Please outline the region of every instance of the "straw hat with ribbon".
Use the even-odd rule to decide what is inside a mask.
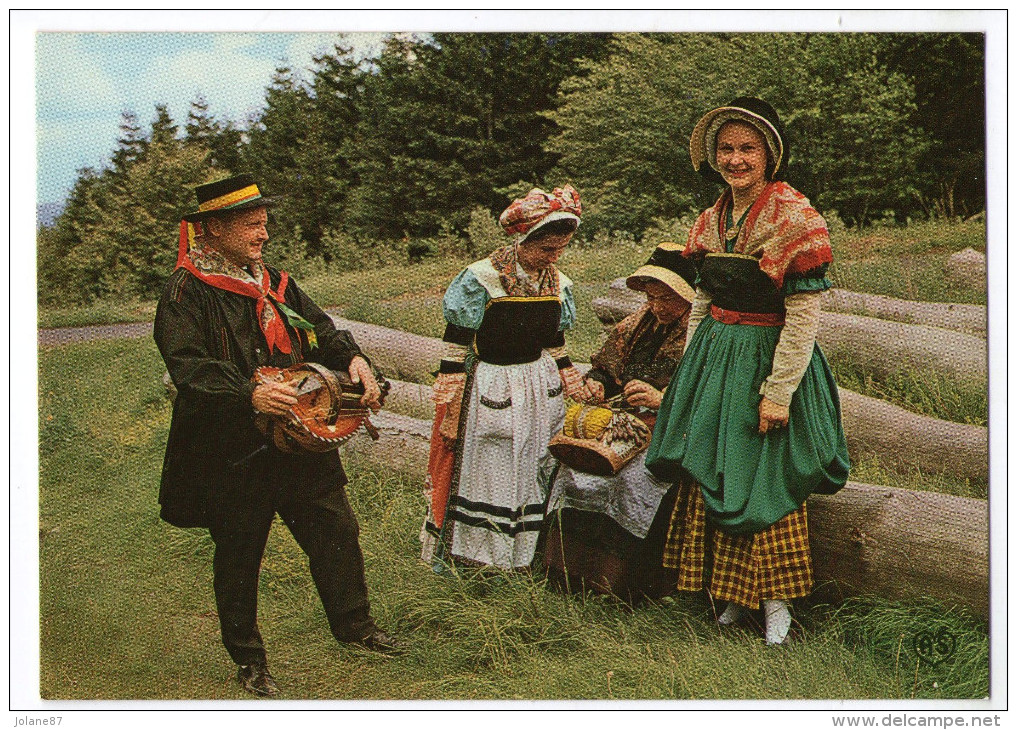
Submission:
[[[184,220],[191,222],[200,222],[210,217],[251,208],[271,206],[277,202],[277,198],[263,196],[251,174],[241,174],[199,186],[194,190],[198,201],[198,210],[184,216]]]
[[[647,280],[656,280],[666,285],[682,298],[691,303],[695,296],[696,269],[693,262],[682,255],[683,246],[672,242],[662,242],[655,249],[646,263],[635,270],[626,280],[626,285],[632,290],[645,291]]]
[[[252,263],[247,272],[238,267],[224,267],[221,257],[210,256],[204,247],[193,248],[202,223],[209,218],[239,211],[272,206],[278,199],[263,196],[251,175],[243,174],[196,187],[195,191],[199,210],[186,215],[181,219],[177,267],[186,269],[200,280],[214,287],[255,299],[258,323],[270,348],[286,354],[291,352],[292,346],[280,312],[285,316],[290,325],[305,332],[310,349],[318,345],[313,325],[285,304],[285,293],[289,280],[288,273],[281,271],[278,286],[273,290],[268,269],[259,262]]]

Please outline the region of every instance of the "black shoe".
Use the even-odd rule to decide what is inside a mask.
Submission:
[[[265,663],[253,663],[246,665],[239,665],[237,679],[246,691],[259,696],[274,696],[278,694],[279,690]]]
[[[404,653],[405,649],[405,645],[400,641],[394,637],[389,635],[380,629],[374,628],[369,634],[361,639],[355,641],[349,642],[363,647],[363,648],[385,654],[396,655]]]

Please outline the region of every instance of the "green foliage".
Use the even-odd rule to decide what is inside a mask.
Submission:
[[[914,202],[915,163],[925,146],[906,123],[914,107],[913,86],[905,76],[888,72],[876,57],[881,41],[873,34],[711,34],[625,35],[612,42],[610,58],[603,64],[585,63],[586,75],[566,80],[558,109],[548,114],[563,130],[547,142],[547,149],[561,155],[561,169],[584,193],[590,226],[641,232],[657,217],[673,217],[699,210],[713,201],[719,191],[703,182],[691,166],[687,144],[694,125],[704,112],[742,94],[766,98],[781,112],[790,140],[789,178],[821,208],[836,207],[848,223],[862,225],[884,210]]]
[[[83,170],[65,210],[53,228],[39,233],[39,297],[42,302],[89,302],[102,298],[154,297],[175,265],[180,217],[194,209],[193,187],[223,174],[208,165],[208,149],[198,143],[186,143],[175,138],[176,128],[163,107],[159,106],[150,135],[140,142],[132,137],[123,140],[117,165],[98,174]]]
[[[913,176],[914,194],[923,211],[931,217],[969,216],[985,208],[985,35],[978,33],[907,33],[884,35],[885,46],[881,54],[889,69],[908,76],[915,89],[915,107],[911,115],[912,124],[923,132],[926,138],[923,154],[916,164],[923,174]]]
[[[252,172],[270,194],[284,196],[273,212],[285,232],[300,229],[310,256],[329,259],[332,253],[324,239],[328,231],[338,229],[345,220],[347,196],[354,183],[349,144],[360,116],[362,75],[359,64],[351,59],[350,49],[337,45],[332,52],[316,57],[311,82],[305,82],[287,65],[278,68],[266,92],[266,108],[251,125],[248,155]]]
[[[375,239],[359,239],[341,229],[328,229],[322,237],[321,246],[325,260],[329,262],[324,269],[330,272],[349,272],[370,269],[403,263],[408,259],[405,245],[401,242],[379,241]],[[319,268],[308,271],[312,275],[323,270]]]
[[[555,126],[539,112],[552,108],[559,83],[575,71],[574,58],[601,56],[607,39],[597,34],[552,34],[546,33],[480,34],[434,33],[429,41],[393,37],[376,63],[376,73],[364,78],[364,104],[356,141],[357,159],[353,166],[360,183],[350,200],[350,224],[384,237],[434,236],[444,223],[462,231],[468,224],[471,209],[477,206],[499,211],[510,201],[498,191],[521,180],[543,181],[555,158],[540,147]]]
[[[62,303],[40,307],[38,323],[39,328],[77,327],[100,324],[146,322],[154,320],[156,300],[123,300],[101,299],[89,304],[70,304]]]
[[[654,218],[649,226],[643,233],[641,240],[645,247],[655,247],[664,242],[676,243],[684,246],[690,230],[695,221],[690,215],[682,218],[672,218],[668,219]]]
[[[699,95],[708,84],[695,73],[695,49],[708,42],[708,36],[685,36],[682,49],[665,37],[631,34],[618,37],[611,45],[611,55],[603,65],[588,61],[581,64],[585,73],[563,82],[559,105],[547,115],[561,128],[561,132],[547,141],[547,150],[560,156],[561,175],[572,180],[584,197],[584,226],[588,230],[602,227],[641,233],[655,216],[674,216],[704,204],[708,196],[695,194],[703,188],[688,164],[682,164],[695,114],[711,107]]]
[[[238,173],[247,169],[246,155],[241,132],[232,121],[222,122],[209,115],[207,99],[199,94],[192,102],[185,128],[186,134],[185,143],[202,146],[209,151],[208,163],[213,167],[225,171]]]
[[[477,206],[470,213],[469,223],[466,229],[466,236],[469,243],[467,254],[471,256],[478,256],[496,249],[506,244],[509,240],[495,217],[490,210],[481,206]]]
[[[808,195],[836,229],[843,223],[860,236],[872,222],[970,214],[984,205],[984,40],[973,34],[760,33],[748,34],[435,33],[428,36],[392,35],[378,58],[357,62],[343,45],[316,57],[306,80],[285,64],[268,80],[264,110],[240,125],[212,118],[206,98],[195,97],[182,132],[161,104],[147,133],[133,112],[124,112],[117,146],[105,170],[83,170],[55,227],[38,233],[40,301],[88,302],[103,296],[149,296],[167,272],[178,220],[170,215],[196,183],[249,170],[268,194],[284,196],[272,214],[278,257],[294,270],[309,270],[318,259],[348,267],[421,256],[420,241],[435,255],[480,256],[492,239],[479,228],[478,209],[496,214],[513,198],[534,187],[575,183],[584,198],[584,223],[576,241],[601,245],[642,235],[685,240],[679,221],[713,202],[719,190],[692,171],[687,154],[689,131],[704,111],[737,95],[754,94],[770,100],[783,115],[791,145],[789,180]],[[861,288],[886,268],[881,260],[838,269],[846,285]],[[924,272],[897,296],[941,296],[947,282],[926,286]],[[893,287],[890,281],[871,284],[880,290]],[[148,250],[157,234],[161,251]]]

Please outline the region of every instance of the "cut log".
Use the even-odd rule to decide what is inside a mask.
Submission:
[[[970,287],[985,288],[987,279],[986,254],[969,247],[952,255],[948,258],[944,266],[945,273],[959,283]]]
[[[612,284],[607,295],[595,298],[592,302],[592,306],[597,317],[607,327],[612,326],[634,312],[646,302],[645,294],[625,288],[617,288]]]
[[[987,324],[987,313],[985,305],[911,301],[880,295],[855,292],[837,288],[833,288],[824,293],[823,307],[825,311],[854,314],[910,324],[924,325],[985,336]],[[624,277],[612,281],[609,286],[612,296],[643,303],[642,295],[627,288]]]
[[[986,501],[927,492],[918,492],[849,482],[837,495],[813,495],[808,502],[810,539],[816,585],[831,584],[841,596],[871,594],[894,600],[928,598],[968,608],[981,618],[988,618],[988,522]],[[431,422],[383,412],[371,418],[383,435],[378,442],[371,442],[361,432],[344,447],[368,454],[396,468],[425,470]]]
[[[931,370],[952,379],[984,386],[986,381],[987,344],[985,339],[966,333],[934,327],[893,322],[870,317],[822,311],[818,340],[828,357],[839,357],[885,376],[893,376],[903,364],[920,371]],[[612,289],[608,294],[593,300],[594,312],[604,324],[614,324],[641,306],[642,296],[635,292],[628,293]]]
[[[809,534],[816,583],[831,581],[841,595],[876,595],[893,600],[931,598],[945,603],[965,606],[982,619],[987,619],[989,612],[988,539],[988,510],[987,501],[928,492],[919,492],[850,482],[836,495],[814,495],[808,499]]]
[[[987,329],[987,311],[985,305],[909,301],[880,295],[859,293],[835,288],[825,292],[823,306],[826,311],[854,314],[911,324],[917,324],[958,331],[985,337]]]
[[[427,381],[433,371],[437,368],[444,349],[443,343],[440,339],[413,334],[389,328],[333,317],[337,327],[350,331],[357,343],[374,363],[390,378],[419,382]]]
[[[953,380],[986,387],[987,341],[977,336],[940,328],[891,322],[874,318],[823,311],[817,340],[830,358],[839,357],[887,376],[894,375],[902,364],[920,372],[932,371]]]
[[[876,455],[880,461],[904,469],[918,467],[923,474],[946,474],[980,483],[988,483],[988,433],[985,427],[956,423],[914,413],[876,398],[868,397],[846,389],[839,389],[844,429],[851,458],[856,461],[866,454]]]
[[[353,438],[343,445],[342,450],[364,453],[394,469],[420,473],[423,485],[423,472],[426,468],[428,456],[431,425],[430,421],[397,414],[384,410],[371,416],[371,422],[378,429],[380,436],[379,441],[372,441],[363,429],[357,431]]]

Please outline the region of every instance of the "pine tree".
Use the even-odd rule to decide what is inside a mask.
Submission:
[[[341,228],[345,223],[347,199],[350,189],[357,183],[347,154],[351,151],[348,142],[354,134],[359,116],[362,86],[360,64],[352,59],[352,49],[336,45],[333,51],[314,58],[315,65],[309,91],[311,112],[306,141],[297,154],[297,164],[301,166],[299,224],[311,255],[321,254],[328,260],[336,252],[330,251],[322,244],[327,230]]]
[[[112,171],[115,175],[123,175],[129,167],[143,156],[148,144],[148,140],[143,133],[135,114],[129,110],[121,113],[121,122],[119,126],[121,133],[117,148],[114,152],[111,159]]]
[[[150,141],[154,144],[167,144],[177,141],[178,127],[173,121],[168,111],[167,105],[163,104],[155,104],[156,116],[151,125]]]
[[[358,130],[355,168],[361,186],[351,204],[354,221],[363,229],[380,231],[385,236],[434,234],[445,224],[464,230],[476,205],[499,211],[508,201],[499,190],[525,180],[539,184],[553,184],[564,181],[545,179],[558,157],[543,150],[543,144],[556,126],[544,113],[554,108],[557,90],[563,79],[577,71],[576,58],[598,58],[607,51],[607,36],[563,33],[474,34],[436,33],[428,41],[393,37],[376,63],[377,71],[365,83],[365,107]],[[372,206],[380,193],[386,202]]]
[[[222,123],[210,115],[207,101],[204,96],[199,94],[191,103],[185,130],[187,143],[200,145],[209,151],[209,163],[220,170],[235,174],[245,170],[244,147],[241,131],[230,121]]]
[[[305,86],[288,66],[279,66],[266,93],[265,109],[249,125],[246,155],[251,171],[266,195],[283,196],[278,206],[273,209],[273,216],[278,222],[277,228],[294,235],[301,233],[303,221],[301,215],[304,195],[302,185],[306,156],[304,152],[310,131],[312,111],[312,100]]]

